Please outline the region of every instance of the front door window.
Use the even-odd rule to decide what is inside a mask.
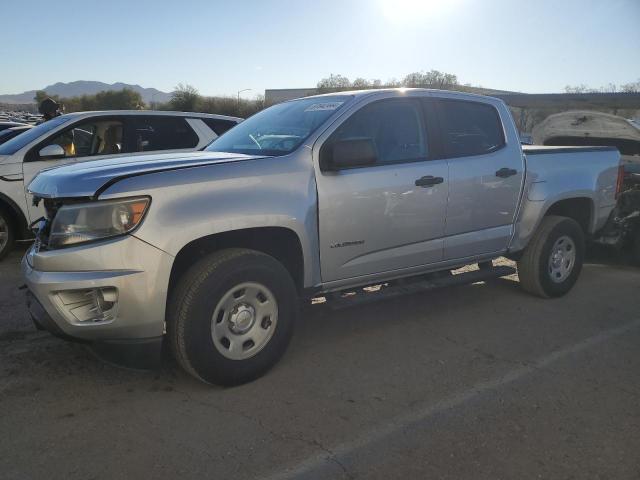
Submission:
[[[123,139],[123,126],[122,122],[115,120],[101,120],[82,123],[58,135],[48,142],[47,145],[59,145],[65,150],[65,158],[71,158],[101,155],[110,155],[122,153]]]

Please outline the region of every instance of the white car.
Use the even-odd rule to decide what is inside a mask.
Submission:
[[[44,214],[44,210],[33,205],[31,197],[24,188],[40,170],[66,163],[139,154],[190,151],[201,149],[241,121],[240,118],[218,115],[195,113],[149,111],[101,111],[97,112],[82,112],[63,115],[43,123],[0,145],[0,259],[6,255],[16,240],[32,238],[28,226]]]

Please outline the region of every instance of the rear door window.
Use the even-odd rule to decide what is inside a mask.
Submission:
[[[218,119],[206,118],[201,118],[202,121],[219,136],[221,135],[237,124],[235,121]]]
[[[143,152],[167,150],[195,148],[199,142],[199,137],[183,117],[143,116],[133,116],[128,119],[130,125],[131,137],[130,149],[134,152]]]
[[[479,102],[441,99],[436,102],[438,109],[442,139],[447,157],[461,157],[487,154],[502,148],[505,144],[504,132],[498,112],[493,106]]]

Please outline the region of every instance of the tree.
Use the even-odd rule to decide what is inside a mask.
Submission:
[[[188,84],[179,83],[172,95],[169,105],[172,109],[178,111],[196,111],[201,100],[201,96],[196,88]]]
[[[565,93],[584,93],[586,92],[588,87],[583,84],[575,86],[567,85],[564,87]]]
[[[93,107],[99,110],[125,110],[138,109],[139,106],[144,106],[144,102],[143,102],[140,94],[130,89],[126,88],[118,91],[104,91],[97,93],[93,99],[89,96],[86,97],[85,102],[89,104],[93,103]]]
[[[38,105],[45,99],[49,96],[46,91],[42,90],[37,90],[34,97],[34,100]]]
[[[354,81],[353,80],[352,87],[361,89],[370,87],[371,86],[371,82],[361,77],[357,77]]]
[[[583,84],[572,86],[569,85],[565,86],[565,92],[568,93],[615,93],[621,91],[626,91],[625,89],[626,87],[633,88],[629,84],[623,85],[621,89],[622,90],[618,89],[617,84],[610,83],[605,86],[601,86],[600,88],[593,88]]]
[[[439,70],[432,70],[428,72],[414,72],[406,75],[401,84],[406,87],[423,87],[443,89],[450,89],[458,85],[458,80],[456,75],[438,71]]]
[[[257,95],[254,99],[250,100],[241,98],[239,103],[237,97],[227,96],[207,97],[209,96],[200,96],[196,106],[192,111],[225,115],[236,116],[244,118],[248,117],[261,110],[265,107],[263,95]],[[169,103],[160,105],[159,110],[169,110],[175,108],[170,100]]]
[[[66,112],[70,112],[94,110],[129,110],[143,108],[145,105],[140,94],[130,89],[126,88],[122,90],[112,91],[101,91],[94,95],[84,95],[76,97],[60,98],[53,96],[55,100],[64,105]]]
[[[414,87],[423,86],[427,84],[425,76],[422,72],[415,72],[409,74],[405,76],[401,84],[406,87]]]
[[[639,78],[636,82],[626,83],[628,84],[623,84],[621,87],[621,91],[627,93],[640,93],[640,80]]]
[[[39,90],[35,92],[34,100],[37,105],[40,105],[41,102],[47,98],[50,98],[54,100],[59,103],[63,103],[60,98],[59,95],[49,95],[46,91],[42,90]]]
[[[351,87],[351,83],[348,78],[338,74],[339,75],[330,74],[330,76],[322,79],[318,82],[317,86],[317,90],[321,92],[329,92],[341,90],[346,89]]]
[[[265,108],[265,98],[264,94],[256,94],[254,102],[256,110],[257,111],[261,110]]]
[[[443,89],[454,89],[459,86],[458,80],[456,75],[436,70],[432,70],[427,72],[415,72],[405,76],[401,82],[394,78],[388,80],[383,84],[380,79],[368,80],[362,77],[358,77],[351,83],[347,77],[337,74],[332,74],[328,77],[321,79],[317,84],[317,90],[321,93],[333,92],[343,90],[350,88],[365,88],[398,87],[402,86],[409,87],[425,87]]]

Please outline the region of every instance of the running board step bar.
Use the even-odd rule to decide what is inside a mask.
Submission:
[[[425,291],[448,286],[463,285],[511,275],[516,273],[516,269],[508,266],[497,266],[461,273],[453,274],[448,271],[434,273],[384,284],[325,294],[327,307],[336,310],[393,298],[405,295],[419,293]]]

